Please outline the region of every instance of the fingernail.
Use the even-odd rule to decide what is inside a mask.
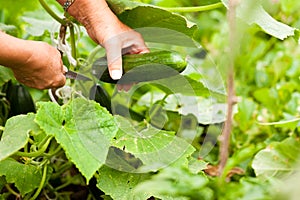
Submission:
[[[117,80],[121,78],[122,76],[122,71],[120,70],[112,70],[110,74],[111,74],[111,78],[115,80]]]
[[[64,65],[63,66],[63,71],[64,73],[68,72],[68,68]]]

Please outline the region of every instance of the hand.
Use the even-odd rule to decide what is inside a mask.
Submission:
[[[100,26],[91,27],[87,30],[91,38],[93,39],[105,48],[106,50],[108,65],[109,72],[111,77],[116,80],[120,79],[122,75],[122,54],[134,54],[145,53],[149,52],[148,48],[147,48],[141,35],[127,26],[122,23],[118,20],[116,20],[113,25],[106,29],[102,28],[105,27],[102,23]]]
[[[55,48],[46,43],[42,42],[34,41],[24,41],[23,49],[31,51],[29,54],[30,55],[25,62],[21,63],[18,65],[14,65],[10,67],[12,70],[16,79],[20,82],[30,87],[40,89],[57,88],[63,86],[65,83],[66,79],[64,75],[63,65],[59,51]]]
[[[147,48],[141,35],[137,32],[133,30],[121,22],[110,9],[107,4],[105,0],[76,0],[68,10],[68,12],[84,25],[89,35],[94,41],[102,46],[106,49],[108,64],[108,68],[112,79],[120,79],[122,75],[122,54],[136,54],[150,52]],[[65,1],[61,0],[57,0],[62,4]]]

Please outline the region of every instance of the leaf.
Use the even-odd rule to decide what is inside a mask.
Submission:
[[[5,185],[6,183],[5,177],[4,176],[0,176],[0,192]]]
[[[27,115],[19,115],[11,118],[7,120],[3,134],[3,135],[0,141],[0,161],[3,160],[16,152],[25,146],[28,140],[30,131],[38,131],[39,127],[34,123],[34,119],[35,115],[33,114],[29,114]]]
[[[157,174],[153,175],[150,180],[147,180],[141,183],[135,188],[135,192],[140,193],[146,193],[151,194],[155,197],[165,196],[169,196],[169,199],[206,199],[208,200],[212,199],[213,194],[212,190],[206,187],[209,181],[207,177],[203,174],[198,174],[196,175],[192,173],[185,169],[169,167],[164,169]]]
[[[186,158],[194,152],[194,148],[188,143],[184,140],[174,135],[174,132],[171,132],[157,129],[149,125],[144,129],[140,131],[136,130],[130,123],[130,122],[121,117],[117,116],[115,117],[119,123],[119,130],[112,145],[120,149],[123,149],[126,153],[130,153],[141,161],[143,165],[137,167],[136,172],[143,172],[154,171],[172,164],[173,165],[179,165],[179,166],[188,164]],[[109,167],[114,167],[118,165],[115,162],[115,165]]]
[[[257,106],[253,101],[252,99],[243,98],[238,104],[238,111],[234,116],[235,121],[239,124],[239,128],[244,131],[246,131],[250,129],[253,125],[255,109],[257,108]]]
[[[131,173],[121,172],[110,168],[106,166],[104,166],[98,171],[97,186],[98,188],[103,191],[106,195],[110,195],[114,200],[143,200],[147,199],[151,197],[151,195],[144,193],[133,193],[133,191],[136,186],[136,185],[145,180],[149,179],[150,175],[148,174],[135,173]]]
[[[189,161],[189,169],[191,173],[197,174],[203,170],[208,168],[207,167],[208,163],[202,160],[197,159],[193,157],[191,157],[191,159]]]
[[[23,0],[8,1],[4,0],[0,0],[0,9],[3,9],[4,11],[8,11],[7,18],[8,18],[7,21],[16,23],[18,21],[17,18],[27,11],[31,11],[36,9],[39,8],[39,4],[38,1],[27,1],[25,5]],[[17,10],[18,12],[15,11]]]
[[[88,181],[94,174],[105,162],[110,145],[110,141],[114,136],[117,130],[117,126],[113,118],[107,110],[95,102],[86,100],[81,98],[76,98],[64,107],[61,107],[53,103],[40,102],[38,111],[36,117],[36,121],[45,132],[46,134],[55,136],[56,141],[63,147],[69,160],[73,162],[79,170]]]
[[[295,164],[297,163],[299,157],[300,147],[300,141],[292,137],[290,137],[281,142],[275,142],[270,144],[266,149],[262,150],[255,156],[253,161],[252,166],[257,176],[267,178],[272,177],[281,178],[293,172],[295,168]]]
[[[59,23],[55,21],[42,9],[31,12],[27,12],[22,16],[22,20],[28,24],[26,28],[26,32],[31,35],[34,36],[41,36],[43,35],[45,31],[48,31],[50,33],[58,31],[58,28],[55,31],[54,27],[55,27],[59,27]]]
[[[183,46],[199,46],[200,38],[196,36],[198,33],[198,29],[196,25],[189,22],[182,16],[167,11],[158,7],[148,4],[141,3],[122,0],[107,0],[110,7],[117,15],[122,22],[126,24],[132,28],[136,29],[141,32],[144,37],[145,41],[155,41],[161,43],[168,43],[175,44]],[[192,38],[194,42],[190,39],[186,38]]]
[[[7,25],[3,23],[0,23],[0,30],[11,35],[13,35],[17,33],[17,27],[13,25]]]
[[[241,19],[250,25],[255,24],[256,24],[262,28],[265,32],[277,38],[282,40],[285,39],[290,36],[294,36],[296,34],[294,33],[296,29],[291,27],[276,20],[266,12],[261,4],[261,0],[257,0],[255,1],[241,1],[237,9],[237,14],[236,12],[237,17]],[[228,8],[228,0],[222,0],[223,4]]]
[[[165,93],[169,94],[173,94],[178,93],[189,96],[194,96],[209,97],[211,93],[210,92],[202,82],[196,81],[192,79],[187,76],[179,75],[175,76],[173,76],[169,78],[156,80],[153,81],[149,84],[152,84],[164,91]]]
[[[6,181],[9,183],[13,183],[17,187],[20,192],[22,196],[32,191],[38,187],[42,179],[42,172],[41,168],[31,165],[22,164],[10,158],[5,160],[0,161],[0,176],[4,175],[6,177]]]
[[[193,115],[197,118],[198,123],[205,124],[209,124],[220,123],[225,121],[226,111],[227,105],[224,103],[218,103],[213,100],[213,99],[197,97],[198,96],[188,96],[180,94],[175,94],[177,95],[170,95],[166,101],[169,106],[165,109],[177,112],[184,116],[192,114]]]
[[[1,66],[0,67],[0,86],[1,86],[6,83],[6,82],[10,80],[14,77],[12,71],[8,68]],[[1,27],[0,29],[1,31]]]

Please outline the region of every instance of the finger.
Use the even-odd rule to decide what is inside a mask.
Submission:
[[[110,45],[106,45],[106,49],[108,65],[109,72],[112,79],[117,80],[121,78],[123,73],[122,66],[122,59],[121,46],[119,45],[112,44]]]
[[[62,76],[59,76],[57,80],[53,82],[52,86],[49,88],[59,88],[65,85],[66,81],[66,77],[64,75],[60,75]]]
[[[66,74],[68,72],[68,68],[64,65],[63,66],[63,74]]]

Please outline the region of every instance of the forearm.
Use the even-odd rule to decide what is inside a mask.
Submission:
[[[25,62],[30,58],[31,54],[27,44],[26,45],[27,41],[13,37],[0,31],[0,65],[7,66],[5,67],[13,68],[18,66]]]

